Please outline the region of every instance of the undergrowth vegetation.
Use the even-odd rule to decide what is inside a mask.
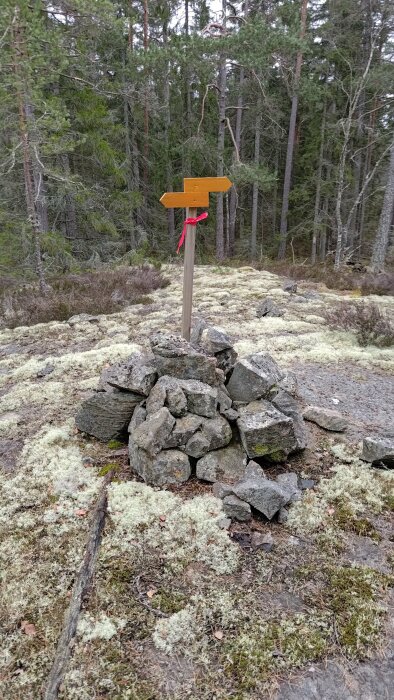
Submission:
[[[110,314],[121,310],[124,306],[139,303],[150,303],[147,295],[157,289],[167,286],[169,282],[156,267],[145,264],[134,268],[124,267],[113,269],[108,268],[81,274],[67,274],[49,280],[51,290],[46,296],[40,295],[37,286],[32,284],[18,286],[11,280],[4,280],[0,285],[0,325],[12,328],[19,326],[26,326],[53,321],[63,321],[81,313],[94,314]]]
[[[394,343],[394,326],[385,312],[380,309],[377,304],[373,303],[359,302],[355,303],[343,302],[335,307],[323,310],[323,315],[328,325],[332,328],[355,332],[358,343],[363,347],[370,345],[374,345],[378,347],[391,347]]]

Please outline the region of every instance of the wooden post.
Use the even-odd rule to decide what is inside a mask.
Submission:
[[[193,288],[195,245],[196,226],[188,224],[186,230],[184,264],[183,297],[182,324],[182,336],[188,341],[190,341],[191,323]],[[186,218],[190,217],[195,218],[198,210],[194,207],[186,208]]]

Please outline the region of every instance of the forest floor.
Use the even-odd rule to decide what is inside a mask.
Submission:
[[[241,700],[281,699],[370,700],[389,698],[394,684],[394,632],[390,618],[390,587],[393,581],[393,473],[373,469],[358,461],[362,436],[394,433],[393,348],[360,347],[352,333],[328,330],[321,310],[352,297],[352,293],[334,292],[319,284],[299,283],[298,293],[316,292],[302,303],[282,290],[283,278],[247,267],[237,269],[202,266],[195,268],[195,313],[230,332],[240,356],[267,349],[283,368],[291,368],[298,376],[300,403],[336,408],[349,418],[350,427],[345,434],[328,433],[308,422],[309,449],[272,472],[293,470],[317,483],[291,511],[286,525],[255,518],[247,525],[233,524],[229,532],[211,527],[208,541],[203,538],[207,518],[217,514],[221,504],[210,496],[211,486],[194,480],[165,492],[140,484],[128,466],[126,451],[79,435],[73,424],[78,405],[96,386],[102,367],[147,346],[149,335],[156,330],[180,331],[182,267],[169,265],[163,271],[172,284],[151,294],[154,303],[131,306],[116,314],[100,316],[96,323],[55,322],[0,331],[0,698],[7,700],[36,700],[43,696],[78,569],[83,559],[92,515],[108,464],[116,464],[116,478],[108,488],[108,513],[91,588],[85,600],[72,653],[59,693],[60,700],[157,700],[162,699]],[[256,318],[256,306],[269,295],[286,311],[280,318]],[[273,535],[272,551],[251,550],[251,531]],[[368,297],[393,314],[394,298]]]

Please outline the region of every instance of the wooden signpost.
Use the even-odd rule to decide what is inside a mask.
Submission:
[[[198,217],[196,217],[198,207],[209,208],[209,192],[225,192],[232,186],[232,182],[226,177],[208,177],[204,178],[184,178],[184,192],[169,192],[162,195],[160,202],[167,208],[186,208],[186,218],[179,248],[185,238],[185,242],[182,321],[182,335],[186,340],[190,340],[192,306],[196,226]]]

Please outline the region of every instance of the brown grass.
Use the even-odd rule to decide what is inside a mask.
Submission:
[[[64,321],[74,315],[85,313],[93,315],[115,313],[125,306],[140,303],[149,303],[146,295],[157,289],[167,286],[169,282],[156,268],[146,265],[133,268],[123,267],[79,274],[70,274],[48,280],[52,289],[47,296],[41,296],[36,284],[17,286],[8,279],[0,280],[0,303],[1,307],[0,326],[12,328],[23,325],[29,326],[52,321]]]
[[[361,346],[374,345],[380,347],[390,347],[394,345],[394,327],[388,317],[376,304],[363,302],[355,303],[344,302],[334,308],[323,311],[323,314],[329,326],[336,329],[349,330],[355,332],[358,342]]]

